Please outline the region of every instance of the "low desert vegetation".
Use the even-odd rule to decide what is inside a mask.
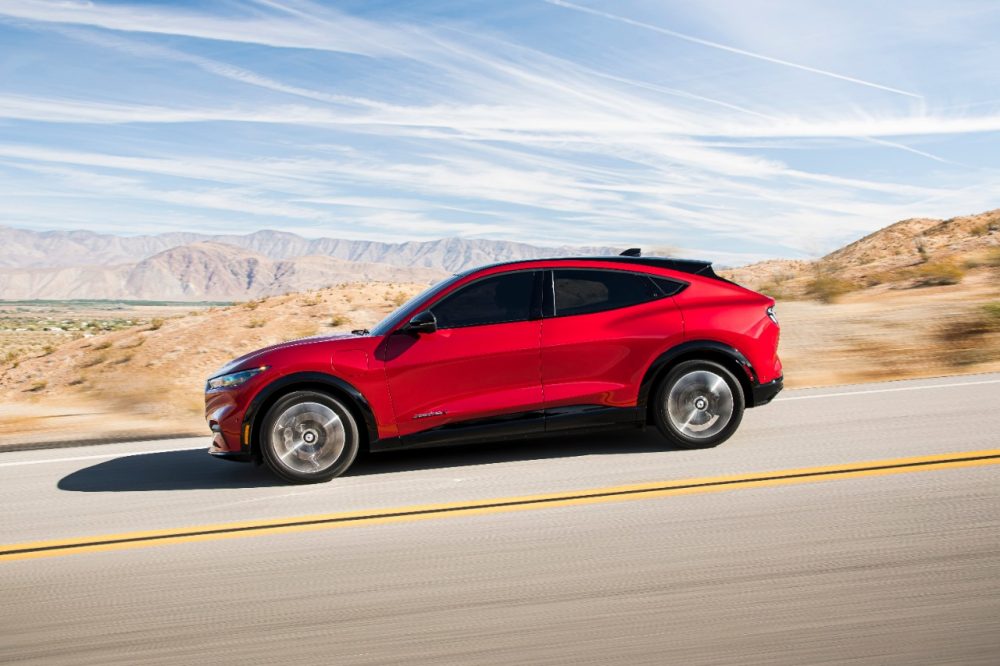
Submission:
[[[992,360],[1000,357],[1000,300],[984,304],[963,316],[944,323],[939,327],[937,338],[940,344],[947,346],[950,352],[947,358],[950,364],[956,366],[964,366]]]
[[[807,295],[813,299],[825,304],[831,304],[836,302],[838,298],[857,289],[857,285],[847,280],[842,279],[829,274],[818,274],[806,284],[805,291]]]
[[[941,286],[958,284],[963,279],[965,272],[963,268],[954,261],[940,260],[925,263],[913,268],[912,273],[915,287]]]
[[[86,357],[80,365],[79,368],[90,368],[102,364],[107,360],[107,356],[104,354],[97,354],[90,356]]]
[[[299,301],[300,305],[304,307],[313,307],[318,305],[322,303],[322,298],[318,295],[314,294],[306,297]]]

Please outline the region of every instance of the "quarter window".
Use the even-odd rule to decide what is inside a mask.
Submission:
[[[448,328],[525,321],[530,318],[535,284],[535,273],[530,271],[504,274],[483,279],[461,288],[430,309],[437,319],[438,328]]]
[[[592,313],[639,304],[656,299],[662,295],[650,279],[643,275],[618,271],[578,270],[555,270],[554,276],[555,316],[563,316]]]

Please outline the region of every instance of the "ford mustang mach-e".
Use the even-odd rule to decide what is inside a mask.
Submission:
[[[409,301],[369,331],[297,340],[254,351],[225,365],[206,382],[206,417],[215,437],[209,452],[218,457],[262,462],[287,482],[325,481],[346,471],[360,452],[512,438],[601,426],[655,426],[673,446],[692,449],[717,446],[736,432],[745,408],[765,405],[782,389],[782,368],[777,353],[779,330],[773,300],[717,276],[708,262],[642,256],[631,250],[625,256],[518,261],[476,268],[447,279]]]

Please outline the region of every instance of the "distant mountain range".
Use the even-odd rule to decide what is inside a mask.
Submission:
[[[309,239],[291,233],[267,230],[244,235],[211,235],[188,233],[171,233],[127,237],[83,231],[38,232],[0,226],[0,300],[45,299],[238,300],[317,288],[350,281],[430,282],[448,274],[487,263],[561,255],[616,255],[619,249],[606,247],[542,247],[507,241],[453,238],[422,242],[388,243],[327,238]]]

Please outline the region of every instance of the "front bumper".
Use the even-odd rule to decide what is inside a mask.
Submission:
[[[772,401],[775,396],[783,389],[783,377],[779,377],[769,382],[761,384],[757,384],[752,387],[752,406],[755,407],[765,405]]]
[[[248,451],[236,450],[231,450],[226,443],[224,436],[221,432],[215,432],[212,443],[208,451],[209,454],[217,458],[242,462],[249,462],[253,459],[251,455]]]

